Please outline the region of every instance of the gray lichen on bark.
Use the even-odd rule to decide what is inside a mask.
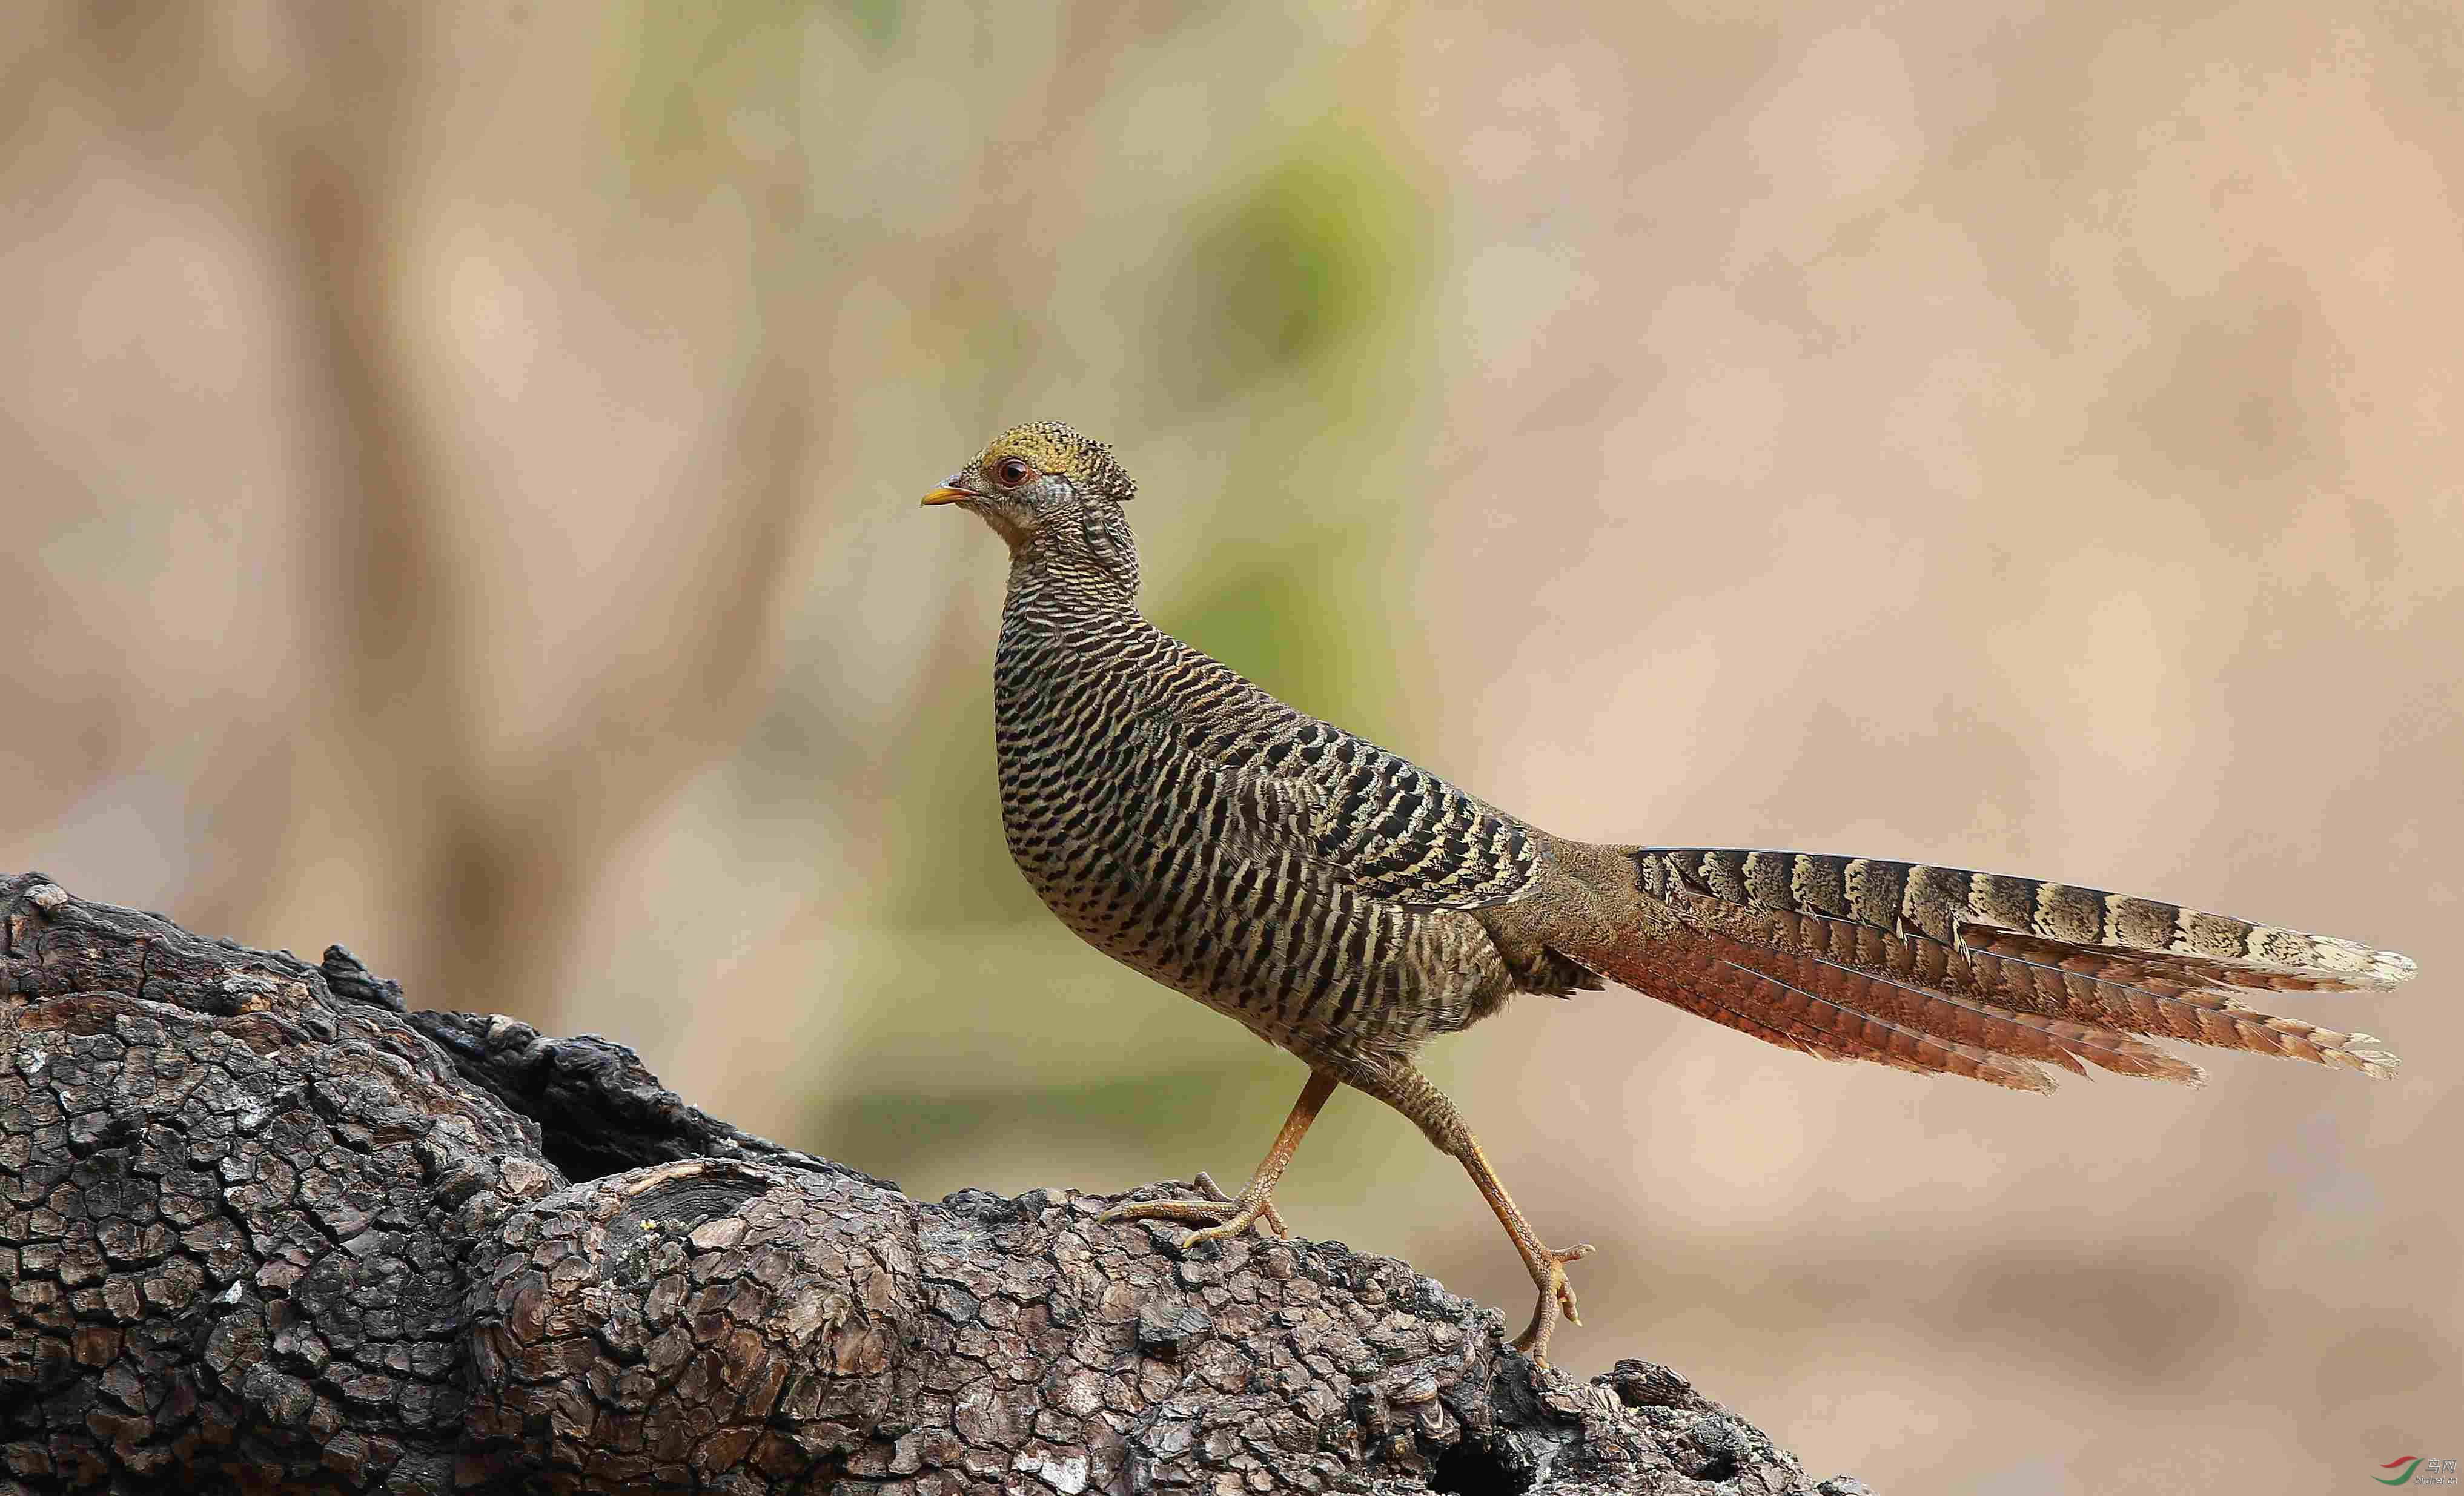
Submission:
[[[509,1018],[415,1011],[339,947],[318,964],[195,935],[158,916],[86,902],[34,873],[0,881],[0,1281],[10,1310],[0,1348],[0,1491],[814,1491],[842,1484],[886,1492],[1279,1491],[1858,1492],[1856,1482],[1808,1483],[1793,1459],[1664,1368],[1635,1360],[1588,1382],[1533,1366],[1503,1344],[1503,1320],[1396,1262],[1320,1242],[1250,1240],[1180,1257],[1172,1227],[1099,1225],[1108,1199],[1049,1190],[917,1201],[866,1174],[743,1133],[668,1092],[619,1045],[545,1038]]]

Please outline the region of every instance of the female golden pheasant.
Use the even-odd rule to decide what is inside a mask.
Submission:
[[[1863,1060],[2037,1091],[2053,1088],[2043,1065],[2195,1083],[2199,1069],[2137,1035],[2160,1036],[2386,1075],[2396,1062],[2372,1040],[2252,1010],[2242,994],[2385,988],[2414,974],[2410,959],[2358,944],[2061,884],[1895,862],[1797,853],[1596,845],[1555,837],[1463,792],[1399,757],[1287,706],[1223,665],[1155,628],[1135,608],[1139,565],[1123,509],[1135,488],[1108,448],[1054,422],[1007,430],[923,501],[970,509],[1008,542],[1012,560],[994,671],[998,751],[1007,845],[1030,884],[1066,925],[1102,952],[1240,1022],[1305,1061],[1312,1074],[1266,1157],[1236,1199],[1135,1203],[1110,1215],[1204,1223],[1190,1243],[1280,1224],[1271,1194],[1300,1139],[1338,1082],[1389,1103],[1464,1166],[1511,1238],[1539,1289],[1536,1312],[1516,1344],[1543,1362],[1557,1319],[1575,1315],[1564,1266],[1592,1249],[1545,1247],[1518,1211],[1453,1105],[1413,1065],[1419,1047],[1497,1011],[1514,993],[1564,994],[1613,980],[1768,1042],[1829,1060]]]

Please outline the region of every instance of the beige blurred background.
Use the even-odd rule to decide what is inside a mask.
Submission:
[[[262,945],[349,944],[426,1005],[491,1009],[632,1042],[672,1085],[743,1124],[897,1177],[917,1193],[1246,1176],[1302,1075],[1232,1026],[1080,949],[1034,903],[999,843],[987,674],[1003,559],[992,535],[913,500],[1003,423],[1060,416],[1116,442],[1137,478],[1152,616],[1277,689],[1562,833],[1906,856],[2098,883],[2409,949],[2427,975],[2401,996],[2305,1001],[2301,1014],[2387,1035],[2412,1064],[2390,1083],[2230,1057],[2198,1093],[2094,1079],[2042,1100],[1791,1057],[1625,993],[1524,1004],[1435,1060],[1543,1231],[1600,1243],[1563,1358],[1584,1373],[1636,1353],[1677,1365],[1807,1457],[1897,1492],[2356,1491],[2392,1455],[2462,1456],[2464,936],[2464,18],[2440,2],[1588,6],[1508,19],[1507,8],[801,5],[26,5],[0,33],[0,468],[1,863]],[[1313,1133],[1282,1197],[1302,1230],[1409,1258],[1519,1317],[1529,1287],[1473,1190],[1405,1124],[1353,1096]]]

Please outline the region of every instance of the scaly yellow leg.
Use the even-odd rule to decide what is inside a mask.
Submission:
[[[1272,1194],[1301,1141],[1338,1082],[1331,1076],[1314,1070],[1259,1168],[1237,1197],[1224,1200],[1205,1174],[1199,1175],[1199,1183],[1220,1197],[1213,1199],[1187,1199],[1135,1202],[1114,1207],[1099,1218],[1103,1223],[1155,1219],[1201,1226],[1179,1243],[1183,1250],[1205,1243],[1234,1238],[1254,1226],[1276,1237],[1289,1234],[1273,1203]]]

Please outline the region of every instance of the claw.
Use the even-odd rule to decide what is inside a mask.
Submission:
[[[1279,1238],[1289,1234],[1266,1191],[1244,1188],[1240,1197],[1226,1198],[1213,1180],[1202,1172],[1197,1177],[1198,1186],[1211,1198],[1137,1201],[1114,1206],[1098,1217],[1099,1223],[1157,1220],[1199,1227],[1178,1243],[1181,1252],[1208,1243],[1233,1239],[1255,1227],[1263,1237]]]
[[[1263,1218],[1270,1230],[1265,1234],[1280,1239],[1288,1238],[1290,1233],[1274,1203],[1270,1192],[1264,1192],[1259,1202]],[[1228,1203],[1239,1203],[1235,1197],[1227,1196],[1206,1171],[1200,1170],[1195,1176],[1195,1182],[1212,1200]]]
[[[1541,1248],[1544,1266],[1536,1265],[1532,1277],[1540,1294],[1530,1324],[1512,1343],[1515,1349],[1525,1352],[1538,1366],[1548,1366],[1548,1344],[1559,1320],[1580,1327],[1576,1296],[1564,1270],[1565,1265],[1594,1254],[1595,1249],[1592,1243],[1581,1243],[1563,1250]]]

